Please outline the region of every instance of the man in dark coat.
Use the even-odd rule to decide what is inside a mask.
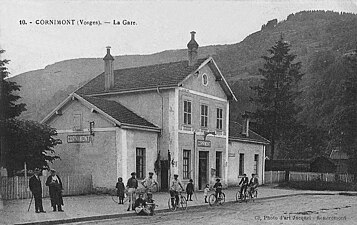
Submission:
[[[37,213],[41,213],[39,212],[45,213],[44,209],[43,211],[42,198],[42,192],[41,181],[39,177],[40,173],[41,173],[40,169],[36,168],[34,171],[34,175],[29,179],[29,188],[32,193],[35,200],[35,212]]]
[[[59,176],[57,174],[56,176],[56,171],[53,169],[51,169],[51,175],[47,178],[46,185],[47,186],[49,186],[49,191],[51,202],[52,208],[53,206],[53,211],[56,211],[58,207],[58,211],[63,212],[62,207],[63,203],[62,192],[63,188],[61,180]]]

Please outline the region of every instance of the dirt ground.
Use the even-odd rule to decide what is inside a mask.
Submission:
[[[256,200],[255,202],[243,203],[225,203],[224,205],[211,207],[207,206],[180,211],[163,213],[159,213],[152,217],[146,216],[128,217],[108,220],[78,223],[74,224],[104,224],[108,225],[113,224],[156,224],[160,225],[169,224],[208,224],[206,225],[215,224],[295,224],[342,224],[357,225],[357,196],[327,195],[313,195],[311,196],[298,196],[264,200]]]

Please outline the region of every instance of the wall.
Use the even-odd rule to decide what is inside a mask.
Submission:
[[[191,75],[183,82],[182,87],[188,89],[196,91],[202,93],[215,96],[220,98],[227,99],[227,97],[223,90],[217,81],[215,76],[211,70],[208,66],[209,65],[205,65],[199,70],[199,74],[197,75]],[[207,86],[203,85],[202,81],[202,77],[205,73],[208,77],[208,82]]]
[[[59,174],[64,173],[69,174],[73,173],[86,174],[92,174],[93,182],[93,187],[112,187],[116,179],[117,171],[116,131],[112,123],[105,119],[97,113],[92,113],[89,108],[80,103],[78,100],[73,100],[62,109],[62,115],[57,115],[49,121],[50,126],[56,128],[58,132],[58,138],[62,139],[62,144],[56,146],[55,149],[56,154],[60,156],[62,160],[55,160],[53,164],[49,166],[56,169]],[[85,135],[90,136],[90,143],[68,143],[67,141],[68,135]],[[73,114],[82,114],[82,129],[78,131],[73,131]],[[90,120],[95,122],[94,128],[95,136],[89,135],[89,124]]]
[[[146,165],[145,172],[145,176],[148,176],[148,172],[154,172],[154,165],[157,158],[157,137],[158,133],[154,132],[150,132],[134,130],[126,130],[127,146],[127,173],[123,175],[123,179],[125,183],[130,177],[131,172],[136,172],[136,148],[146,148],[145,155],[145,161]],[[157,181],[157,175],[154,173],[154,177]]]
[[[249,143],[243,142],[233,141],[229,143],[229,148],[228,171],[228,185],[237,185],[239,182],[241,177],[238,178],[239,170],[239,154],[244,154],[244,172],[250,179],[251,175],[254,171],[253,164],[254,166],[254,155],[259,153],[258,168],[258,174],[259,184],[263,184],[264,174],[264,162],[265,158],[264,151],[264,145],[258,144]]]
[[[195,187],[197,190],[198,186],[198,161],[199,155],[198,155],[200,151],[207,151],[209,155],[208,160],[209,165],[208,168],[208,172],[209,182],[212,186],[215,182],[216,177],[211,175],[211,168],[216,169],[216,152],[218,151],[222,152],[222,162],[221,160],[222,165],[221,169],[222,171],[221,182],[225,187],[227,184],[227,180],[225,176],[225,170],[227,169],[225,161],[226,155],[226,142],[224,137],[207,136],[206,140],[211,141],[211,147],[197,147],[197,140],[203,140],[203,135],[199,133],[196,136],[195,141],[196,139],[195,150],[194,147],[194,141],[193,139],[194,135],[189,133],[179,133],[179,153],[178,159],[176,158],[173,160],[177,161],[177,165],[180,179],[184,184],[188,183],[189,179],[183,179],[183,150],[191,150],[191,167],[192,171],[191,173],[191,177],[194,181]]]
[[[144,118],[150,122],[161,128],[163,128],[161,133],[161,137],[163,137],[159,139],[159,147],[161,150],[161,155],[162,159],[167,159],[167,151],[169,148],[169,126],[170,122],[169,115],[169,97],[170,93],[174,93],[174,89],[168,90],[161,90],[160,88],[159,93],[156,90],[152,91],[132,93],[123,94],[111,96],[104,97],[109,100],[113,100],[120,103],[138,115]]]

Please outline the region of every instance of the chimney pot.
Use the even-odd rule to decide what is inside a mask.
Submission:
[[[113,63],[114,59],[110,53],[110,46],[107,46],[106,49],[107,49],[107,53],[103,59],[104,61],[104,71],[105,82],[104,84],[106,92],[114,86],[114,78]]]
[[[246,113],[245,112],[242,116],[243,120],[242,133],[244,135],[247,137],[249,137],[249,127],[250,119],[248,114]]]
[[[192,66],[196,64],[197,63],[198,55],[198,48],[199,46],[195,39],[195,35],[196,33],[195,31],[191,31],[191,39],[187,45],[188,49],[188,56],[189,66]]]

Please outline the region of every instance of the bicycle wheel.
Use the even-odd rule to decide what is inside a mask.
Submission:
[[[171,198],[171,196],[168,201],[168,206],[171,211],[175,211],[177,207],[176,208],[175,198]],[[173,199],[173,203],[172,201]]]
[[[241,200],[240,198],[240,194],[239,190],[236,194],[236,201],[239,202],[237,201]]]
[[[215,205],[216,201],[216,197],[215,194],[211,194],[209,197],[208,201],[210,206],[211,206]]]
[[[225,193],[224,195],[223,191],[218,199],[218,202],[221,206],[225,201]]]
[[[250,201],[252,198],[252,194],[250,190],[248,192],[247,190],[246,198],[246,202]]]
[[[183,210],[186,210],[187,208],[187,201],[185,197],[183,196],[181,196],[180,201],[180,205]]]

